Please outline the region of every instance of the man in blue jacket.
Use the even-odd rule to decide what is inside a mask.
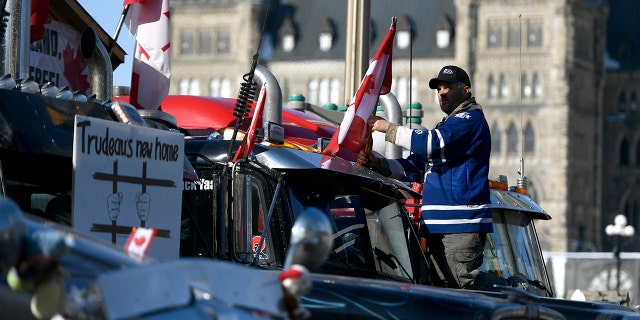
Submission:
[[[435,284],[446,287],[491,290],[493,285],[515,285],[527,282],[520,277],[507,279],[477,269],[483,264],[483,254],[487,233],[492,233],[492,213],[488,177],[491,142],[490,131],[481,107],[472,95],[470,78],[464,70],[456,66],[444,66],[436,78],[429,80],[429,88],[437,90],[441,110],[447,115],[432,130],[415,130],[391,123],[380,117],[375,116],[369,117],[368,124],[373,130],[385,133],[385,140],[411,151],[411,155],[406,159],[391,159],[377,158],[370,153],[361,152],[357,161],[387,176],[402,180],[423,182],[421,217],[418,231],[426,238],[431,262],[431,277]]]

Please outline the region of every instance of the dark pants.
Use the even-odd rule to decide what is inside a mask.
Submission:
[[[493,284],[505,285],[509,285],[507,280],[497,275],[478,270],[483,263],[483,254],[487,235],[484,233],[463,233],[461,234],[428,234],[426,237],[428,252],[430,259],[430,275],[434,285],[444,287],[468,289],[483,290],[493,290]]]

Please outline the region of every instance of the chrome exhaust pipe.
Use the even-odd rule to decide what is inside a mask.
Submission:
[[[0,45],[0,49],[2,53],[3,74],[11,74],[14,79],[24,79],[28,78],[30,43],[30,28],[31,0],[8,0],[1,9],[7,9],[9,12],[8,20],[4,34],[3,45]]]
[[[401,125],[403,120],[402,109],[396,97],[393,93],[389,92],[388,94],[379,96],[379,100],[380,104],[384,108],[385,118],[390,122]],[[385,157],[391,159],[396,159],[402,157],[402,148],[392,143],[384,141],[384,134],[382,134],[382,140],[384,143],[384,150],[375,150],[379,152],[384,151]],[[375,138],[374,143],[375,145]]]
[[[263,65],[257,65],[255,71],[256,81],[258,85],[256,92],[259,92],[261,87],[265,84],[267,84],[267,95],[265,103],[265,108],[263,116],[263,127],[270,122],[273,122],[278,124],[282,124],[282,94],[280,85],[274,75]]]
[[[267,87],[267,94],[264,109],[262,127],[264,130],[265,136],[265,140],[275,143],[284,143],[284,130],[282,124],[282,93],[280,85],[275,77],[265,66],[257,65],[254,74],[256,83],[258,84],[256,92],[260,92],[261,89],[266,83]],[[276,124],[275,126],[271,124]]]
[[[105,47],[100,40],[95,32],[91,28],[87,28],[82,32],[81,43],[81,51],[83,56],[87,61],[91,78],[91,92],[96,95],[96,98],[106,101],[112,100],[113,80],[113,74],[112,65],[109,56]]]

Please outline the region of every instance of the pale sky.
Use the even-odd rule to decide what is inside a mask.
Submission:
[[[101,26],[111,37],[113,37],[122,12],[122,0],[78,0],[78,2]],[[113,76],[115,86],[130,86],[130,82],[134,45],[134,38],[129,32],[128,28],[123,25],[118,37],[117,42],[126,53],[125,58],[125,62],[116,69]]]

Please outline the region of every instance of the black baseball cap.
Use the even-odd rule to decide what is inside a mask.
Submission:
[[[465,84],[470,87],[471,87],[470,79],[467,73],[462,69],[456,66],[448,65],[450,66],[445,66],[439,71],[438,77],[434,78],[429,81],[429,87],[436,90],[438,82],[442,81],[451,83],[459,81]]]

